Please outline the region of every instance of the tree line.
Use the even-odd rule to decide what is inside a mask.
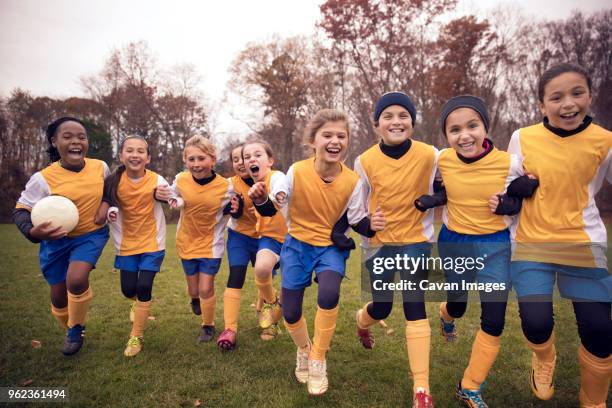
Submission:
[[[510,8],[498,8],[485,17],[456,13],[457,0],[329,0],[322,4],[314,36],[271,39],[247,44],[231,63],[228,90],[251,110],[240,118],[254,135],[268,140],[275,149],[277,167],[282,170],[310,153],[302,140],[302,132],[308,118],[321,108],[334,107],[346,111],[351,119],[351,145],[347,162],[350,166],[356,156],[376,141],[371,117],[374,103],[383,92],[402,89],[412,97],[418,109],[414,138],[442,147],[446,144],[438,125],[439,109],[448,98],[463,93],[478,95],[488,104],[491,118],[490,138],[504,150],[514,129],[541,121],[537,98],[537,80],[543,71],[556,62],[572,61],[583,65],[591,74],[593,81],[592,115],[597,123],[608,129],[612,128],[612,40],[612,8],[587,15],[575,10],[566,20],[531,20]],[[44,127],[55,117],[66,114],[78,116],[87,122],[94,156],[113,163],[120,139],[128,134],[140,134],[148,140],[152,154],[151,168],[169,178],[182,168],[182,150],[186,139],[195,133],[212,137],[211,107],[201,89],[201,80],[194,66],[161,67],[145,42],[134,42],[112,52],[98,74],[80,79],[87,97],[60,100],[34,96],[26,90],[14,89],[7,98],[0,98],[0,193],[3,197],[0,215],[6,217],[29,176],[46,164]],[[228,146],[240,138],[231,136],[222,144],[219,167],[222,174],[231,168],[226,160]],[[612,212],[612,193],[609,185],[599,196],[600,208]]]

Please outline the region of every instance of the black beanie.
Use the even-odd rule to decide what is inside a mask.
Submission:
[[[489,115],[484,101],[478,97],[470,95],[461,95],[452,98],[446,102],[440,113],[440,124],[443,134],[446,135],[445,128],[446,121],[450,113],[459,108],[470,108],[477,112],[480,116],[483,122],[487,134],[489,130]]]
[[[394,105],[398,105],[404,107],[409,113],[411,117],[412,121],[412,125],[414,126],[416,121],[416,109],[413,103],[406,93],[398,91],[393,92],[389,92],[382,95],[376,104],[374,111],[374,121],[378,123],[381,113],[388,107]]]

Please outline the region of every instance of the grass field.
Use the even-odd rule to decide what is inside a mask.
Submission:
[[[305,385],[298,384],[293,377],[295,347],[285,330],[274,342],[264,342],[259,339],[254,310],[255,290],[250,269],[243,295],[237,350],[229,353],[221,353],[214,343],[197,344],[200,320],[191,313],[185,288],[185,280],[174,247],[174,226],[169,226],[166,260],[155,282],[152,313],[156,319],[150,321],[145,334],[145,350],[134,359],[125,358],[122,353],[131,327],[128,318],[129,302],[121,295],[118,272],[112,269],[114,250],[109,242],[90,280],[95,296],[90,308],[85,345],[78,355],[66,359],[59,351],[64,334],[50,313],[48,287],[38,268],[38,247],[25,240],[13,225],[0,225],[0,386],[20,386],[24,381],[32,380],[32,387],[67,386],[71,405],[122,407],[136,406],[191,407],[200,402],[202,407],[234,406],[300,407],[304,406],[377,407],[411,406],[412,383],[408,373],[402,307],[396,307],[387,322],[395,332],[387,336],[379,326],[374,329],[377,341],[375,350],[364,350],[355,337],[354,311],[360,306],[359,253],[355,251],[348,262],[349,278],[343,284],[338,325],[328,360],[329,392],[320,398],[308,397]],[[555,307],[558,359],[556,375],[556,393],[552,401],[542,402],[533,397],[529,385],[530,356],[520,329],[516,301],[508,305],[506,328],[499,357],[489,376],[485,397],[491,407],[578,407],[579,370],[575,352],[579,342],[571,304],[558,301]],[[428,303],[427,308],[432,328],[432,340],[430,381],[436,407],[457,407],[452,391],[467,363],[472,342],[479,325],[479,305],[470,303],[466,316],[459,321],[460,339],[453,345],[446,345],[437,331],[437,303]],[[222,295],[227,278],[228,269],[225,260],[217,279],[217,328],[222,331]],[[314,286],[306,292],[304,311],[312,336],[316,294]],[[42,347],[36,349],[31,346],[32,339],[40,340]]]

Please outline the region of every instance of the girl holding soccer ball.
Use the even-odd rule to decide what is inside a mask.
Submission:
[[[86,158],[89,145],[85,126],[80,120],[72,117],[62,117],[49,124],[46,134],[49,145],[47,150],[51,164],[31,177],[20,197],[13,213],[14,221],[24,236],[34,243],[40,243],[40,264],[42,272],[50,287],[52,313],[67,331],[65,341],[61,351],[66,356],[78,353],[83,343],[83,338],[88,308],[93,296],[89,283],[89,273],[93,269],[109,237],[108,227],[95,224],[94,219],[102,198],[104,179],[109,173],[108,166],[103,161]],[[71,232],[60,226],[55,226],[49,221],[33,226],[30,212],[38,202],[49,195],[61,195],[71,200],[78,208],[79,220],[75,228]]]

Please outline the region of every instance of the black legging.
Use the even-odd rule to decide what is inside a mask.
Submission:
[[[481,313],[480,317],[481,323],[480,328],[486,333],[492,336],[501,336],[505,325],[505,316],[508,292],[506,291],[498,293],[488,293],[484,291],[479,292],[480,297]],[[467,308],[467,297],[462,301],[448,301],[446,307],[448,314],[454,318],[459,318],[463,316]],[[448,299],[453,297],[449,294]]]
[[[152,297],[152,288],[154,279],[156,275],[156,272],[150,271],[142,271],[136,272],[121,270],[121,289],[124,296],[131,299],[136,295],[138,300],[143,302],[150,301]]]
[[[326,310],[333,309],[338,305],[342,276],[338,273],[334,271],[322,271],[317,276],[318,285],[317,302],[319,307]],[[295,323],[300,320],[302,313],[302,306],[305,289],[299,289],[295,290],[282,288],[282,294],[283,314],[285,321],[291,324]]]
[[[600,358],[606,358],[612,354],[612,323],[611,314],[612,308],[610,302],[572,302],[581,342],[588,352]],[[552,296],[528,296],[519,299],[519,311],[523,332],[528,341],[535,344],[545,343],[550,337],[554,327]]]
[[[247,271],[248,265],[240,265],[236,266],[231,266],[228,278],[227,285],[228,288],[238,289],[242,289],[244,285]]]

